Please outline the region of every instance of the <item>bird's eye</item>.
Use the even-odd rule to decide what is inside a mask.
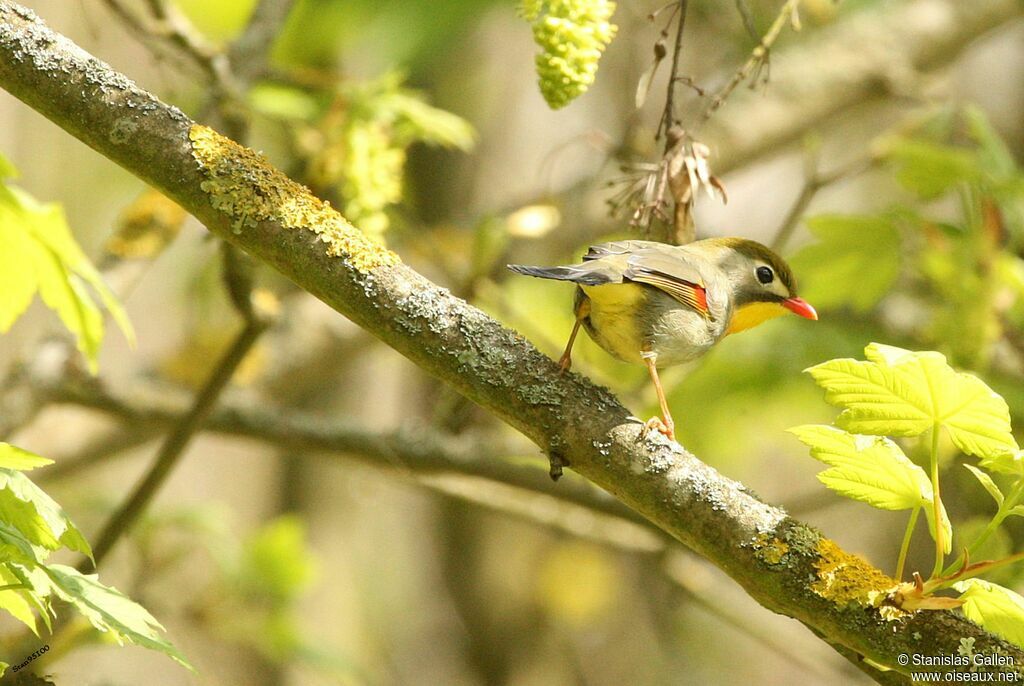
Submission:
[[[756,276],[760,283],[766,285],[772,282],[774,278],[774,275],[772,269],[766,266],[761,266],[756,269]]]

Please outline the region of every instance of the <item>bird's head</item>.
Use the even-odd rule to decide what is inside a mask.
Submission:
[[[778,255],[767,247],[755,241],[741,238],[719,238],[706,241],[716,254],[719,267],[725,272],[730,286],[733,305],[733,315],[727,333],[737,333],[789,311],[808,319],[816,320],[818,316],[814,308],[797,295],[795,278],[788,264]]]

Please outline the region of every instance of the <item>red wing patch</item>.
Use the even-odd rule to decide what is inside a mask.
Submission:
[[[699,310],[706,315],[709,313],[707,298],[706,289],[697,285],[694,289],[694,294]]]
[[[706,318],[711,319],[707,301],[706,289],[700,285],[689,282],[671,278],[657,273],[649,272],[631,275],[631,280],[653,286],[663,291],[680,302],[694,309]]]

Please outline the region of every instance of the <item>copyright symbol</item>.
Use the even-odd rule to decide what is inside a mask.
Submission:
[[[904,666],[909,665],[909,657],[906,653],[902,653],[897,656],[897,661],[899,665]]]

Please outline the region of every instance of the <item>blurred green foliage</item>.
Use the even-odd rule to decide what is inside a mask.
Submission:
[[[58,315],[65,326],[75,337],[79,348],[94,373],[97,369],[97,361],[104,330],[102,307],[110,313],[130,342],[134,342],[134,333],[122,306],[76,242],[60,206],[53,203],[41,204],[23,190],[8,184],[6,180],[17,175],[17,171],[7,159],[0,155],[0,294],[0,333],[6,332],[28,307],[37,291],[44,303]]]
[[[367,234],[381,239],[391,222],[387,211],[402,201],[407,149],[414,144],[421,143],[467,151],[475,144],[475,132],[467,122],[454,114],[429,106],[422,94],[404,87],[404,78],[399,72],[390,72],[377,79],[357,82],[342,82],[332,88],[313,92],[297,87],[277,84],[260,86],[251,92],[249,100],[255,111],[287,123],[292,129],[298,152],[305,160],[305,178],[314,188],[340,198],[342,214]]]

